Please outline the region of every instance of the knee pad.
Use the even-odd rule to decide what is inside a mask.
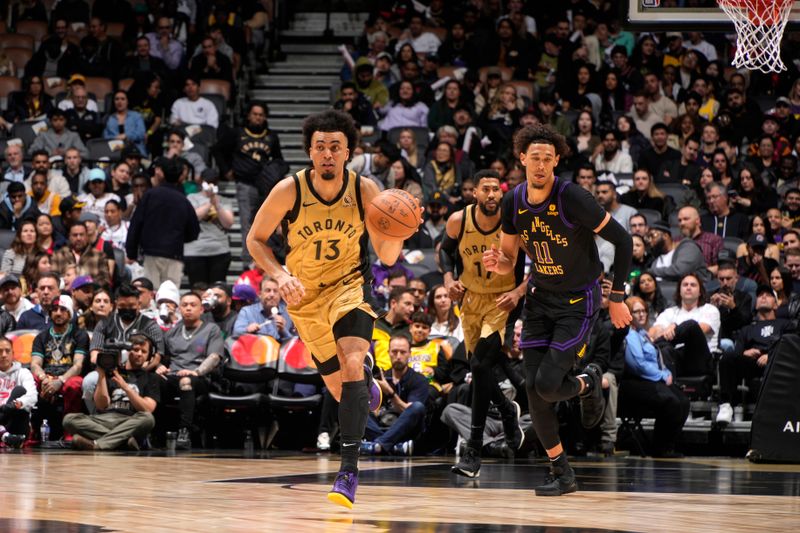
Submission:
[[[179,387],[181,391],[188,391],[192,390],[192,385],[191,378],[185,376],[180,379],[179,383]]]
[[[535,388],[537,393],[547,402],[553,402],[557,401],[556,394],[561,385],[562,378],[559,373],[547,371],[547,367],[541,366],[535,378]]]

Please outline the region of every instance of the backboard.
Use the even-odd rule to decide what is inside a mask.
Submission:
[[[687,31],[695,29],[699,30],[716,27],[719,31],[733,31],[733,23],[718,6],[716,0],[685,0],[680,2],[676,0],[628,0],[628,20],[632,25],[658,27],[663,30]],[[800,1],[796,1],[789,23],[800,21]],[[693,7],[679,7],[679,4],[687,4]]]

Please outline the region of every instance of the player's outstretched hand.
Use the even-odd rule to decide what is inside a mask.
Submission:
[[[632,317],[628,306],[622,302],[609,302],[609,312],[611,321],[615,328],[621,329],[630,324]]]
[[[497,272],[499,262],[502,252],[496,248],[496,247],[493,243],[490,249],[486,250],[483,254],[482,260],[485,267],[487,271],[492,272]]]
[[[299,280],[292,276],[287,275],[279,280],[279,292],[288,305],[297,305],[301,301],[305,294],[305,289]]]

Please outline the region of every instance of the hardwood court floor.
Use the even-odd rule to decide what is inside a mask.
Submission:
[[[515,465],[485,463],[478,481],[469,481],[449,474],[450,458],[415,458],[411,460],[363,460],[356,508],[351,512],[327,502],[325,496],[338,466],[338,456],[275,454],[254,459],[243,458],[241,452],[224,454],[187,453],[169,457],[159,453],[131,455],[28,450],[0,453],[0,532],[230,532],[271,531],[362,532],[395,531],[457,532],[664,531],[775,532],[800,530],[800,466],[754,465],[741,460],[705,458],[657,461],[632,458],[574,461],[582,491],[560,498],[536,498],[530,488],[542,480],[544,466],[521,461]]]

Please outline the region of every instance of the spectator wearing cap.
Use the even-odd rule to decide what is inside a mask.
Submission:
[[[607,132],[602,136],[602,142],[603,150],[598,153],[594,158],[593,164],[598,173],[610,172],[616,174],[620,174],[624,173],[628,174],[633,172],[633,162],[630,156],[620,150],[621,133],[615,129]]]
[[[160,286],[163,281],[170,280],[177,285],[181,283],[184,267],[183,261],[184,243],[196,240],[200,232],[199,222],[194,208],[179,189],[180,168],[174,160],[167,160],[163,165],[164,182],[144,194],[135,211],[130,224],[126,246],[126,257],[133,259],[143,255],[145,275],[156,285]]]
[[[28,150],[29,155],[38,150],[45,150],[52,156],[64,156],[67,149],[72,148],[79,150],[81,156],[85,158],[89,155],[86,147],[78,134],[66,128],[67,121],[65,111],[55,108],[49,112],[49,118],[50,128],[38,134]]]
[[[238,314],[242,308],[250,305],[254,303],[258,300],[258,295],[255,289],[247,283],[238,283],[232,287],[232,294],[231,298],[232,302],[232,309]],[[0,285],[0,290],[2,290],[2,285]]]
[[[439,80],[438,71],[441,62],[438,56],[434,53],[430,54],[427,54],[422,61],[422,66],[420,74],[420,80],[431,85],[435,83]]]
[[[202,190],[188,195],[187,199],[193,207],[199,223],[200,231],[197,239],[184,244],[183,252],[184,256],[185,271],[191,286],[198,284],[208,285],[226,278],[231,260],[230,245],[227,232],[233,225],[234,219],[232,208],[229,202],[218,194],[216,183],[203,181]]]
[[[357,90],[367,98],[374,108],[378,109],[386,105],[389,101],[389,91],[385,85],[380,81],[374,78],[374,67],[367,57],[360,57],[355,64],[355,79]]]
[[[764,235],[755,233],[747,240],[747,252],[744,256],[737,258],[737,265],[739,274],[753,280],[758,284],[769,285],[770,281],[770,273],[779,266],[778,261],[766,256],[767,241]]]
[[[268,276],[264,276],[261,283],[260,301],[251,305],[242,308],[236,319],[232,336],[237,337],[247,334],[267,335],[272,337],[280,342],[284,342],[291,337],[290,332],[293,325],[285,310],[285,303],[283,307],[283,313],[281,313],[281,300],[277,282]]]
[[[35,220],[40,213],[34,200],[26,194],[24,185],[19,182],[13,182],[9,184],[0,206],[0,229],[12,230],[16,230],[22,221],[28,219]]]
[[[409,20],[408,27],[400,36],[395,46],[395,50],[399,50],[402,45],[406,43],[410,43],[417,55],[423,57],[428,54],[432,54],[436,52],[441,44],[441,42],[435,34],[423,31],[423,24],[424,20],[422,16],[417,14],[412,14]]]
[[[90,309],[94,293],[98,287],[91,276],[87,275],[82,275],[75,278],[70,285],[69,289],[73,299],[75,315],[79,316]]]
[[[652,223],[648,234],[650,247],[655,260],[650,270],[657,278],[673,281],[677,281],[687,274],[696,274],[702,282],[709,280],[711,275],[706,266],[702,250],[698,244],[690,239],[683,239],[678,242],[674,241],[668,224],[660,220]]]
[[[23,313],[33,308],[34,304],[27,298],[23,297],[22,292],[22,287],[19,278],[13,274],[9,274],[0,279],[0,293],[3,303],[0,308],[13,316],[15,323],[19,321]]]
[[[7,144],[4,151],[5,159],[5,164],[3,169],[2,182],[24,182],[25,178],[29,175],[32,169],[23,162],[23,146],[20,144]]]
[[[111,277],[108,260],[104,252],[93,247],[89,239],[86,222],[78,221],[69,228],[68,245],[63,247],[54,253],[51,262],[53,269],[58,272],[64,273],[67,266],[73,264],[77,266],[79,275],[89,275],[100,287],[110,287]]]
[[[89,337],[86,331],[75,326],[72,319],[74,312],[72,299],[65,295],[59,295],[53,299],[48,311],[50,325],[43,330],[34,338],[31,355],[31,370],[40,393],[40,408],[44,402],[52,404],[59,400],[59,395],[63,396],[63,414],[82,412],[81,388],[82,382],[81,371],[84,360],[89,351]]]
[[[107,117],[103,134],[103,138],[120,140],[127,144],[134,144],[141,153],[148,154],[145,144],[146,138],[146,129],[144,120],[141,114],[129,108],[129,100],[127,92],[123,90],[116,90],[113,94],[113,110]]]
[[[206,125],[216,129],[219,125],[219,116],[215,105],[209,100],[200,96],[199,91],[200,80],[190,75],[186,80],[184,86],[184,97],[176,99],[172,106],[169,121],[172,126],[201,125]]]
[[[222,282],[215,282],[202,294],[202,303],[204,311],[203,319],[216,324],[222,332],[224,338],[232,337],[234,330],[234,325],[237,319],[238,313],[232,309],[232,290],[230,286]]]
[[[108,185],[106,174],[102,169],[96,168],[90,170],[87,186],[89,191],[78,196],[78,201],[84,204],[83,213],[90,213],[96,215],[99,219],[103,217],[106,203],[111,200],[121,203],[120,197],[116,194],[107,191]]]
[[[71,193],[69,184],[60,171],[51,168],[51,163],[49,153],[45,150],[41,149],[33,152],[31,158],[33,171],[42,171],[47,173],[48,179],[48,189],[62,198],[68,197]],[[27,191],[29,191],[31,187],[30,183],[32,174],[29,174],[24,183]]]
[[[139,292],[139,308],[141,313],[146,316],[154,319],[158,314],[158,309],[156,303],[156,296],[155,289],[151,281],[145,277],[140,277],[135,279],[131,282],[132,286],[136,287]]]
[[[334,104],[333,108],[347,113],[351,116],[358,127],[367,126],[374,128],[377,124],[377,120],[371,104],[367,98],[362,93],[358,91],[354,82],[348,81],[343,83],[340,89],[340,97]]]
[[[446,194],[439,191],[434,191],[430,196],[426,204],[424,215],[424,222],[416,233],[411,237],[405,241],[404,248],[408,248],[413,250],[428,249],[432,249],[442,238],[446,223],[446,218],[448,211],[448,198]]]
[[[41,213],[47,214],[51,216],[56,216],[60,215],[60,208],[61,199],[59,195],[53,193],[48,188],[48,180],[47,173],[38,170],[33,172],[31,179],[31,188],[28,194],[36,203],[37,207]]]
[[[756,316],[754,322],[742,328],[734,348],[731,353],[724,354],[719,363],[720,403],[716,422],[723,425],[729,424],[733,420],[734,408],[740,398],[738,387],[742,380],[762,376],[769,362],[770,354],[783,335],[794,332],[796,326],[789,321],[776,316],[778,305],[776,297],[769,286],[764,285],[758,288],[756,302]]]
[[[55,234],[60,235],[64,240],[68,236],[70,227],[75,223],[79,221],[82,210],[85,204],[81,202],[74,196],[70,195],[62,199],[59,205],[60,216],[52,217],[52,223]]]
[[[373,74],[375,79],[384,85],[387,89],[400,80],[399,74],[392,68],[393,64],[393,57],[387,52],[385,51],[380,53],[376,56]]]
[[[170,330],[180,319],[180,315],[178,312],[178,305],[180,300],[180,296],[177,285],[169,280],[165,280],[159,287],[156,293],[155,300],[157,307],[157,315],[155,319],[160,328],[164,331]]]
[[[86,89],[86,77],[81,74],[73,74],[67,82],[67,92],[64,98],[58,103],[57,108],[65,112],[76,107],[97,113],[99,109],[96,101],[88,96],[88,92]],[[83,97],[79,96],[76,102],[76,93]]]
[[[800,123],[792,112],[792,104],[790,99],[784,96],[780,96],[776,101],[772,114],[776,119],[779,125],[779,134],[790,139],[796,139],[800,131]]]

